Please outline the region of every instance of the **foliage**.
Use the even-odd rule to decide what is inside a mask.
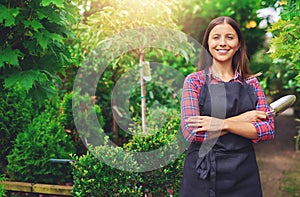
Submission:
[[[271,41],[271,46],[269,51],[270,55],[274,60],[274,61],[279,62],[287,66],[283,67],[285,72],[292,72],[295,74],[291,76],[282,76],[287,79],[288,79],[286,84],[288,88],[297,88],[298,91],[300,91],[299,83],[300,79],[299,70],[300,72],[300,62],[299,55],[300,42],[296,41],[300,39],[299,16],[297,13],[292,14],[294,9],[292,3],[290,13],[288,14],[284,12],[280,15],[286,16],[281,19],[281,20],[274,24],[272,26],[269,31],[275,34]],[[298,77],[297,75],[298,72]]]
[[[13,87],[15,88],[2,89],[0,95],[0,134],[1,132],[0,139],[0,158],[1,158],[0,162],[0,166],[3,167],[8,163],[6,157],[9,153],[13,147],[13,145],[18,134],[26,130],[28,126],[31,122],[34,116],[37,112],[34,109],[34,105],[31,99],[26,97],[26,93],[18,87]]]
[[[49,160],[52,158],[65,159],[70,158],[70,154],[74,152],[74,147],[71,138],[66,133],[60,123],[59,108],[55,105],[47,103],[45,111],[34,118],[33,122],[29,125],[27,129],[19,133],[15,141],[14,147],[10,154],[7,156],[8,160],[7,171],[11,179],[18,181],[46,183],[63,183],[70,180],[71,176],[71,167],[64,164],[51,163]]]
[[[76,150],[77,155],[81,155],[85,153],[86,153],[86,148],[84,144],[83,144],[79,134],[76,128],[76,126],[74,122],[74,117],[75,115],[72,110],[73,108],[72,104],[73,98],[73,96],[80,96],[78,95],[73,95],[76,93],[72,92],[69,92],[71,93],[66,93],[63,98],[60,108],[61,118],[60,120],[62,125],[67,133],[71,133],[70,134],[73,140]],[[105,123],[103,118],[102,111],[99,105],[95,104],[94,107],[95,112],[98,118],[99,124],[103,127]],[[84,97],[81,100],[82,103],[86,103],[91,101],[95,102],[96,98]],[[76,104],[75,102],[74,105]]]
[[[122,152],[122,148],[107,148],[110,147],[105,145],[103,146],[94,147],[93,154],[88,151],[87,154],[80,157],[74,155],[74,158],[76,161],[73,166],[74,167],[73,172],[74,184],[72,193],[75,196],[81,197],[84,196],[107,197],[112,196],[130,196],[134,197],[138,196],[142,196],[141,188],[140,185],[141,179],[138,174],[133,172],[120,170],[113,167],[105,164],[99,157],[106,160],[110,162],[119,163],[120,167],[125,163],[132,166],[132,168],[137,167],[136,163],[129,153],[123,158],[118,158],[118,154]]]
[[[68,1],[59,0],[53,1],[44,0],[40,1],[21,0],[17,1],[3,0],[0,4],[0,44],[1,48],[0,55],[0,69],[1,77],[0,79],[6,88],[14,86],[18,84],[41,104],[44,99],[56,94],[57,88],[57,83],[61,81],[57,74],[63,74],[65,69],[72,61],[70,54],[67,48],[67,41],[72,39],[73,35],[70,29],[70,22],[75,23],[74,19],[71,14],[74,9]]]
[[[166,145],[166,150],[160,153],[160,158],[167,160],[173,156],[167,150],[176,150],[178,145],[173,143],[175,136],[178,132],[179,126],[179,114],[175,110],[159,109],[148,116],[148,127],[153,127],[146,136],[141,137],[141,127],[138,123],[130,130],[133,135],[132,139],[122,147],[113,147],[108,145],[108,136],[105,137],[104,145],[90,147],[86,155],[80,157],[74,156],[75,161],[73,170],[74,184],[73,194],[76,196],[86,196],[90,195],[97,196],[142,196],[142,192],[146,192],[150,191],[154,196],[160,196],[167,195],[167,189],[173,189],[177,194],[180,187],[182,172],[183,162],[185,155],[183,154],[167,165],[156,170],[145,172],[138,172],[143,162],[156,164],[153,158],[142,157],[144,158],[138,158],[133,156],[132,151],[143,152],[151,151]],[[161,116],[165,118],[161,128],[158,128],[157,121],[162,121]],[[113,168],[118,165],[118,169]],[[130,167],[130,169],[124,167]]]
[[[4,187],[1,183],[1,181],[5,181],[6,180],[5,176],[0,174],[0,197],[5,197],[6,196],[5,192]]]
[[[174,156],[167,150],[170,149],[174,151],[178,149],[178,145],[173,143],[175,139],[175,135],[179,132],[180,122],[180,116],[176,110],[168,109],[161,108],[154,113],[147,116],[148,127],[152,127],[149,134],[148,132],[146,136],[141,136],[141,129],[138,124],[131,132],[134,134],[127,144],[124,144],[124,148],[132,151],[132,150],[140,152],[147,152],[155,150],[163,146],[167,146],[159,152],[159,158],[163,159],[168,160]],[[142,172],[141,174],[143,181],[144,189],[150,191],[155,196],[163,196],[168,194],[166,189],[171,189],[175,192],[173,193],[178,195],[182,176],[182,171],[185,154],[181,154],[181,155],[167,165],[155,170],[147,172]],[[145,156],[144,160],[148,163],[153,162],[153,165],[155,165],[156,160],[152,158],[148,158]]]
[[[283,87],[299,97],[300,89],[300,65],[299,52],[300,44],[299,40],[300,36],[300,27],[299,13],[300,3],[293,0],[289,0],[282,5],[283,9],[280,15],[282,19],[273,24],[269,30],[273,35],[269,52],[270,56],[274,62],[274,66],[272,66],[267,74],[266,80],[275,80],[280,81]],[[299,99],[295,105],[296,108],[299,112]]]
[[[91,6],[88,6],[84,1],[81,6],[84,8],[84,12],[81,23],[75,29],[75,34],[80,43],[77,51],[73,51],[75,56],[82,58],[82,61],[95,47],[100,45],[107,49],[110,55],[121,51],[122,53],[110,61],[112,61],[105,70],[98,85],[96,94],[98,103],[106,114],[105,119],[106,125],[105,130],[110,132],[114,122],[111,110],[111,97],[112,91],[118,80],[125,73],[131,71],[129,70],[139,64],[139,55],[145,47],[145,61],[149,61],[149,52],[153,56],[158,56],[162,53],[160,49],[175,51],[187,59],[189,52],[184,50],[186,46],[188,51],[192,49],[186,45],[186,37],[182,36],[174,35],[174,33],[166,29],[179,29],[176,25],[176,12],[179,12],[180,8],[177,0],[167,1],[168,0],[158,1],[134,1],[128,0],[124,1],[116,0],[112,1],[91,1]],[[135,102],[134,106],[139,105],[135,109],[140,108],[139,102]],[[147,27],[153,27],[150,31]],[[153,48],[148,46],[158,46]],[[154,27],[162,27],[156,29]],[[129,34],[127,30],[131,30]],[[165,28],[165,32],[162,28]]]

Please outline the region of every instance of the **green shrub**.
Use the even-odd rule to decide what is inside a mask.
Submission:
[[[135,197],[142,196],[141,188],[140,186],[142,181],[139,175],[139,173],[135,173],[131,171],[125,171],[120,169],[116,169],[112,166],[105,164],[113,161],[114,165],[120,164],[120,166],[125,165],[133,166],[131,168],[137,168],[136,163],[128,152],[124,158],[123,156],[121,147],[112,148],[108,146],[100,146],[93,148],[93,155],[89,150],[86,155],[80,157],[76,156],[73,158],[77,161],[74,163],[73,176],[74,180],[73,193],[74,196],[83,197],[88,196],[101,197],[122,196],[131,197]],[[106,161],[105,163],[101,161]]]
[[[85,155],[80,157],[76,156],[74,158],[75,160],[73,172],[74,185],[73,192],[74,196],[87,196],[91,195],[96,196],[142,196],[143,192],[149,191],[155,196],[164,196],[168,195],[167,189],[172,189],[178,196],[182,175],[183,160],[185,155],[179,152],[179,146],[175,139],[180,125],[180,115],[178,111],[173,109],[166,109],[161,107],[155,110],[149,111],[147,118],[147,127],[148,125],[147,135],[140,133],[142,130],[140,124],[134,125],[130,131],[134,136],[122,147],[113,147],[106,145],[108,141],[108,136],[105,137],[106,141],[100,146],[90,147],[89,152]],[[133,153],[140,152],[149,152],[157,149],[162,148],[158,155],[159,160],[171,161],[164,166],[147,154],[143,154],[137,156]],[[145,161],[145,165],[155,166],[156,170],[144,172],[143,165]]]
[[[1,89],[0,98],[0,148],[0,166],[5,167],[7,163],[6,157],[9,153],[13,147],[14,142],[17,135],[21,132],[27,129],[28,125],[32,121],[33,117],[36,112],[33,108],[32,100],[27,98],[25,92],[20,90],[20,89],[16,87],[9,89]]]
[[[73,107],[72,102],[74,94],[73,92],[69,92],[71,93],[66,93],[63,98],[63,100],[60,107],[61,117],[61,123],[66,131],[67,131],[71,134],[76,150],[76,154],[79,155],[85,154],[87,149],[86,148],[84,144],[83,144],[79,134],[77,131],[74,121],[73,113],[72,108]],[[100,126],[103,127],[104,125],[104,119],[102,113],[102,111],[99,105],[95,104],[94,107],[95,112],[97,116]],[[77,100],[81,101],[80,105],[82,105],[82,103],[86,103],[87,101],[91,101],[91,99],[93,99],[88,96],[84,96]]]
[[[10,179],[18,181],[46,183],[63,183],[71,180],[71,167],[65,164],[53,163],[49,161],[52,158],[59,158],[66,159],[70,158],[70,154],[75,152],[72,140],[66,133],[60,123],[59,108],[48,103],[46,103],[46,110],[36,117],[27,129],[19,133],[15,141],[14,148],[8,156],[8,162],[7,169]]]
[[[0,197],[2,197],[6,196],[5,193],[4,187],[1,183],[1,181],[5,181],[6,180],[4,176],[5,175],[0,175]]]
[[[170,160],[171,162],[167,165],[160,168],[156,170],[140,173],[143,180],[143,186],[146,192],[149,189],[154,196],[161,196],[168,195],[167,188],[173,189],[175,195],[178,194],[182,177],[182,171],[185,154],[182,154],[179,156],[174,155],[175,150],[179,150],[178,143],[173,143],[178,132],[180,124],[180,114],[175,110],[168,110],[161,108],[160,110],[156,110],[155,113],[151,114],[147,117],[147,126],[153,129],[148,131],[152,134],[144,136],[137,134],[132,137],[127,144],[124,144],[124,148],[130,150],[141,152],[146,152],[150,151],[155,150],[163,146],[163,149],[159,153],[158,158],[161,159]],[[159,117],[165,117],[165,124],[160,128],[155,126],[159,125]],[[155,159],[151,158],[144,157],[146,163],[153,162],[152,166],[153,165],[157,165]],[[137,126],[134,130],[137,132],[139,132],[143,130]],[[180,143],[185,143],[185,141],[181,141]]]

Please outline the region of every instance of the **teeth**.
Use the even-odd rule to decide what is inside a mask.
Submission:
[[[217,50],[218,52],[225,53],[229,51],[227,50],[221,49],[223,50]]]

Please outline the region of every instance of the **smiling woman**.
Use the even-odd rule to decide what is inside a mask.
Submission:
[[[213,20],[208,26],[204,36],[198,66],[198,71],[187,76],[184,83],[181,105],[181,122],[183,133],[187,141],[191,142],[185,159],[180,197],[213,197],[217,196],[228,197],[261,197],[262,193],[257,163],[252,143],[274,139],[274,120],[272,116],[263,91],[257,79],[250,73],[244,39],[238,24],[230,17],[220,17]]]

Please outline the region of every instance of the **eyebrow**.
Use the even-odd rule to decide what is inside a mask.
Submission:
[[[224,35],[227,35],[238,36],[233,33],[228,33]],[[221,35],[219,33],[216,33],[212,34],[212,36],[217,35]]]

